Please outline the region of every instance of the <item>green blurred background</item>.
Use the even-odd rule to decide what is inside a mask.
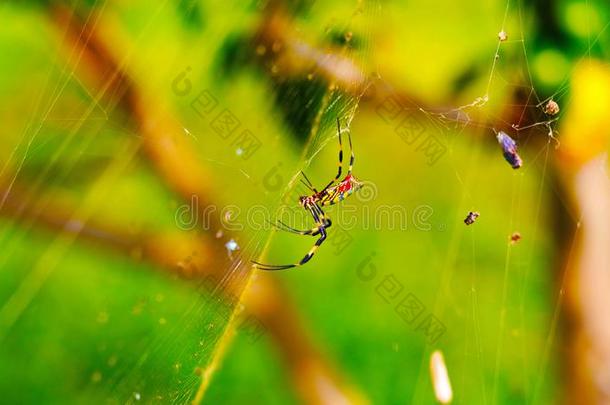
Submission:
[[[525,167],[515,172],[503,159],[493,131],[547,120],[537,103],[552,97],[568,108],[570,72],[581,57],[608,58],[610,42],[606,29],[610,7],[601,1],[512,2],[500,1],[284,1],[156,1],[4,2],[0,5],[0,178],[3,189],[0,205],[0,391],[1,403],[181,403],[193,400],[203,372],[211,363],[226,332],[228,316],[200,280],[185,280],[144,260],[137,244],[115,250],[99,245],[123,243],[101,230],[87,229],[88,223],[111,224],[127,235],[180,235],[189,239],[207,235],[220,241],[211,249],[230,278],[247,278],[248,261],[268,243],[262,261],[280,265],[300,260],[315,240],[255,227],[245,214],[255,205],[275,214],[282,203],[299,219],[297,176],[301,169],[320,188],[336,174],[336,116],[351,124],[357,178],[374,183],[375,198],[350,198],[348,208],[358,220],[351,225],[341,221],[348,209],[338,205],[325,211],[334,222],[327,240],[307,266],[269,275],[286,290],[312,342],[344,378],[372,403],[435,403],[428,364],[431,351],[443,350],[457,404],[513,403],[544,404],[561,402],[564,373],[556,268],[560,258],[556,185],[552,165],[555,146],[544,126],[516,133]],[[177,221],[177,212],[189,202],[172,190],[143,150],[147,135],[131,125],[121,105],[102,97],[74,61],[84,59],[69,37],[61,12],[96,28],[111,57],[141,90],[142,110],[159,108],[176,122],[170,139],[181,139],[208,174],[218,211],[229,205],[241,212],[229,222],[240,229],[205,229],[199,218],[192,230]],[[292,403],[305,401],[294,387],[288,365],[268,330],[258,340],[238,331],[214,370],[203,403]],[[328,76],[314,69],[264,58],[274,50],[257,45],[257,34],[279,9],[284,19],[274,30],[354,63],[366,77],[378,77],[365,93],[329,87]],[[414,125],[441,142],[446,150],[434,164],[414,145],[408,145],[378,111],[387,99],[376,99],[375,90],[389,88],[402,94]],[[248,160],[234,143],[214,132],[211,121],[225,108],[261,142]],[[410,292],[446,329],[437,340],[400,318],[394,307]],[[386,206],[399,207],[406,229],[362,224]],[[190,103],[205,90],[218,102],[213,114],[200,116]],[[403,287],[396,298],[387,303],[378,291],[390,275]],[[183,95],[176,91],[175,81],[185,71],[190,82]],[[468,227],[462,222],[469,210],[482,213],[476,223]],[[487,93],[489,103],[454,111]],[[241,249],[230,254],[223,246],[233,237]],[[494,62],[500,30],[509,33]],[[58,201],[67,207],[69,222],[53,208]],[[369,282],[358,275],[365,267],[376,273]],[[515,231],[523,237],[516,245],[507,241]],[[189,266],[190,251],[174,267]],[[80,231],[101,243],[81,242]],[[41,226],[40,213],[52,218]],[[345,247],[333,238],[348,237]],[[414,220],[422,209],[429,214]]]

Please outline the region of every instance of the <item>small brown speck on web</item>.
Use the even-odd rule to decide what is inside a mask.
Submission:
[[[559,113],[560,109],[558,103],[551,99],[546,104],[544,108],[544,112],[548,115],[554,116],[555,115]]]

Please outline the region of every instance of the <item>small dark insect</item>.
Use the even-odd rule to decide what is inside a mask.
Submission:
[[[522,165],[522,158],[518,155],[516,142],[508,135],[501,130],[497,135],[497,139],[501,146],[503,151],[503,155],[506,161],[511,165],[513,169],[519,169]]]
[[[469,225],[473,224],[480,215],[478,212],[474,212],[470,211],[467,216],[464,220],[465,225]]]
[[[510,236],[510,240],[511,244],[515,244],[521,240],[521,235],[519,232],[515,232]]]
[[[347,175],[341,180],[343,156],[343,150],[341,136],[341,129],[339,120],[337,117],[337,126],[339,145],[338,173],[323,189],[319,191],[314,187],[305,174],[301,172],[304,178],[301,180],[313,193],[308,196],[300,196],[299,201],[300,205],[311,214],[316,224],[314,228],[307,230],[301,230],[295,229],[280,221],[275,226],[279,229],[301,235],[319,236],[314,245],[306,255],[298,263],[283,265],[273,265],[253,262],[254,267],[263,270],[282,270],[303,265],[309,261],[327,237],[327,233],[326,229],[332,225],[331,220],[327,218],[321,207],[335,204],[342,201],[356,191],[362,188],[363,183],[357,180],[352,174],[354,159],[354,154],[352,146],[351,135],[348,128],[346,128],[351,153],[348,171]]]

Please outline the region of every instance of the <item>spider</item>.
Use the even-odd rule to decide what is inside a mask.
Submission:
[[[354,177],[352,173],[354,158],[350,131],[347,128],[351,156],[347,175],[341,180],[343,156],[343,149],[341,137],[341,127],[339,119],[337,117],[337,127],[339,146],[338,173],[322,190],[318,191],[305,174],[301,172],[304,178],[300,180],[312,191],[311,195],[299,197],[299,204],[311,214],[316,224],[314,228],[307,230],[299,230],[291,227],[280,221],[274,226],[281,230],[301,235],[319,236],[314,245],[304,257],[298,263],[283,265],[275,265],[265,264],[253,261],[253,266],[258,269],[271,271],[287,269],[303,265],[311,260],[316,251],[322,243],[326,240],[327,234],[327,230],[332,224],[331,220],[327,218],[322,208],[323,206],[332,205],[342,201],[354,192],[362,188],[363,184]]]

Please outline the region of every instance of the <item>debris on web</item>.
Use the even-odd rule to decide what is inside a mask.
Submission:
[[[480,215],[479,212],[476,212],[470,211],[464,220],[464,222],[466,225],[470,225],[474,223]]]
[[[497,134],[497,139],[502,149],[505,160],[510,164],[513,169],[519,169],[522,165],[522,160],[517,151],[517,145],[515,141],[508,135],[505,132],[501,131]]]
[[[226,244],[225,242],[225,247],[227,251],[227,253],[230,259],[233,260],[233,252],[239,250],[239,246],[237,242],[234,239],[230,239]]]
[[[440,404],[451,404],[453,397],[453,392],[443,354],[440,350],[435,350],[430,357],[430,370],[435,396],[437,400]]]

